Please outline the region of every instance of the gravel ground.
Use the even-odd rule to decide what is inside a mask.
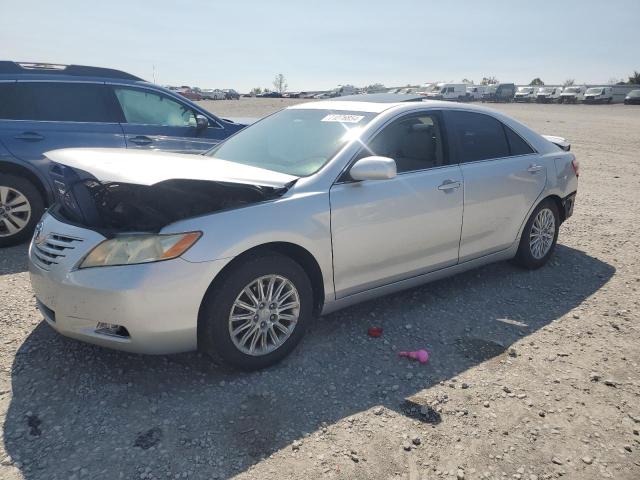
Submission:
[[[131,355],[102,349],[58,336],[45,324],[36,310],[26,271],[26,245],[0,251],[0,410],[3,427],[0,448],[0,479],[206,479],[235,477],[243,479],[460,479],[501,478],[640,479],[639,257],[640,209],[640,108],[623,106],[499,105],[501,109],[542,132],[567,136],[582,165],[576,214],[561,229],[557,254],[545,268],[531,273],[502,262],[318,319],[294,354],[276,367],[257,373],[239,373],[217,366],[198,354],[153,357]],[[292,102],[282,100],[244,99],[237,101],[208,102],[207,107],[222,116],[260,116]],[[432,356],[423,366],[397,357],[396,350],[428,348]],[[369,338],[366,333],[369,326],[384,327],[382,338]]]

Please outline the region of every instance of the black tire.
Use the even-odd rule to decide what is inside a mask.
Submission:
[[[9,216],[5,216],[4,208],[0,205],[0,238],[0,247],[4,247],[18,244],[30,239],[33,234],[36,225],[44,212],[45,207],[43,199],[38,189],[28,180],[23,177],[5,174],[0,174],[0,187],[7,187],[14,192],[18,192],[25,197],[30,207],[30,214],[27,216],[20,215],[21,218],[28,218],[26,225],[13,234],[10,233],[8,228]],[[11,223],[11,228],[17,228],[17,224]],[[12,193],[12,198],[15,198],[14,193]],[[11,206],[16,209],[16,204]]]
[[[223,277],[212,286],[205,296],[200,312],[198,326],[198,346],[200,350],[229,365],[244,370],[258,370],[275,364],[292,352],[302,338],[313,316],[313,292],[311,283],[303,268],[289,257],[273,252],[267,252],[250,257],[223,273]],[[255,356],[242,352],[233,342],[229,328],[229,319],[236,297],[253,281],[263,276],[274,274],[286,278],[296,287],[300,301],[300,307],[298,319],[292,332],[282,345],[273,351],[259,356]]]
[[[518,250],[514,262],[525,269],[537,269],[543,266],[553,254],[557,241],[560,222],[558,209],[556,203],[550,199],[546,199],[540,203],[532,213],[523,230]],[[545,255],[540,258],[536,258],[533,253],[530,241],[532,228],[535,220],[539,213],[545,209],[550,210],[553,215],[554,223],[554,230],[552,243]]]

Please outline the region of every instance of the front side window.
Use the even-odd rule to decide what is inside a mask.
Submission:
[[[196,122],[195,113],[191,108],[165,96],[148,90],[114,87],[115,94],[120,104],[126,122],[135,124],[158,125],[176,127],[196,127]]]
[[[360,158],[369,155],[377,155],[391,158],[395,160],[398,173],[416,171],[445,165],[444,155],[443,138],[438,115],[425,113],[402,118],[395,121],[383,129],[367,146],[359,156]]]
[[[501,122],[490,116],[473,112],[451,111],[448,115],[448,124],[451,128],[457,146],[459,159],[461,163],[505,157],[509,156],[509,148],[504,130]]]
[[[341,111],[322,109],[300,109],[294,108],[280,111],[242,130],[209,151],[206,155],[228,161],[262,168],[296,176],[308,176],[318,171],[324,165],[348,142],[357,136],[361,130],[377,114],[368,112],[352,111]]]
[[[73,82],[19,82],[0,84],[0,118],[16,120],[76,122],[118,122],[117,112],[109,98],[109,93],[105,86],[100,84]]]

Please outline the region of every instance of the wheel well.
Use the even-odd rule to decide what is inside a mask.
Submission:
[[[548,199],[553,201],[556,205],[558,212],[560,220],[560,223],[563,223],[566,219],[566,214],[562,201],[560,197],[556,195],[552,195],[545,198],[546,201]]]
[[[0,173],[9,174],[22,177],[30,181],[37,189],[41,195],[45,205],[49,205],[49,197],[46,189],[39,177],[27,168],[8,162],[0,162]]]
[[[308,250],[295,244],[286,242],[273,242],[254,247],[237,256],[226,265],[213,281],[208,290],[215,288],[217,284],[223,281],[225,276],[230,269],[247,259],[249,257],[271,252],[277,252],[290,258],[299,264],[308,276],[311,282],[314,297],[313,301],[314,307],[314,314],[319,314],[322,309],[324,302],[324,283],[321,269],[315,258]]]

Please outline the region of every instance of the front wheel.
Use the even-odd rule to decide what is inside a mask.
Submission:
[[[205,296],[199,320],[198,342],[201,349],[212,356],[221,358],[224,362],[244,370],[255,370],[267,367],[281,360],[291,352],[300,341],[313,315],[313,294],[310,280],[300,265],[288,257],[277,253],[266,253],[259,256],[254,256],[231,268],[220,282],[216,283]]]
[[[0,247],[14,245],[27,240],[31,237],[37,223],[44,212],[44,203],[41,195],[37,188],[29,181],[23,177],[0,174]]]
[[[549,260],[556,246],[560,223],[558,210],[556,204],[552,200],[548,199],[542,202],[532,213],[523,230],[518,250],[515,258],[515,262],[522,267],[529,269],[536,269],[541,267]]]

